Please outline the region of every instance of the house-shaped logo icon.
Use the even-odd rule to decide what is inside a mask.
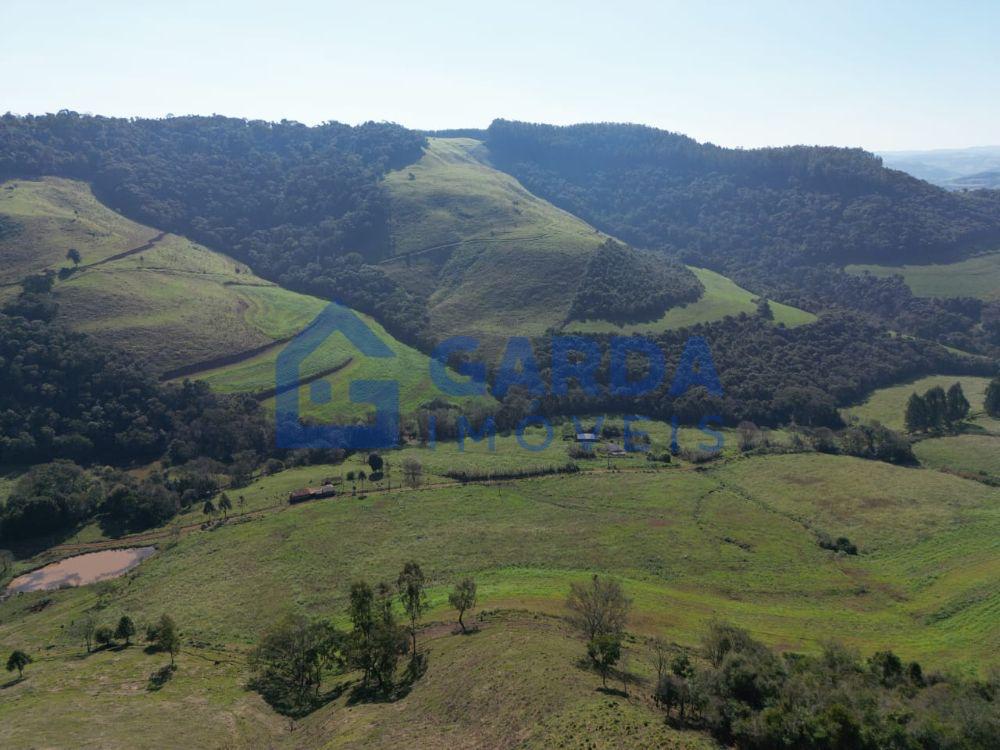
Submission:
[[[350,383],[348,395],[351,403],[370,403],[376,407],[374,420],[364,425],[305,424],[300,415],[300,389],[308,383],[310,399],[317,404],[329,403],[331,399],[330,383],[326,379],[302,377],[303,362],[334,334],[339,333],[364,357],[393,358],[395,354],[352,310],[337,303],[331,303],[286,346],[277,358],[275,373],[275,401],[276,446],[285,449],[322,448],[341,448],[347,450],[372,450],[393,447],[398,441],[400,421],[398,382],[393,380],[357,380]]]

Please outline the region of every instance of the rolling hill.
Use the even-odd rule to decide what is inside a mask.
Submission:
[[[38,181],[18,180],[0,185],[0,215],[15,223],[18,231],[0,239],[0,258],[12,258],[7,277],[19,279],[30,274],[73,265],[64,257],[69,246],[78,250],[83,260],[72,275],[56,281],[52,294],[59,307],[59,320],[73,329],[91,335],[99,341],[130,352],[155,373],[178,379],[187,377],[205,379],[218,392],[262,394],[275,387],[275,358],[289,339],[306,327],[327,304],[324,300],[284,289],[253,274],[246,265],[177,235],[165,234],[128,220],[101,204],[83,182],[47,177]],[[346,383],[357,378],[392,378],[401,384],[401,403],[407,412],[438,395],[430,380],[428,357],[396,340],[369,316],[366,322],[397,356],[384,362],[362,356],[337,333],[303,364],[303,394],[310,380],[324,372],[334,385],[335,397],[322,414],[355,419],[364,415],[368,407],[349,404]],[[304,400],[303,412],[316,416],[316,410]],[[17,294],[17,286],[8,286],[7,295]],[[344,364],[343,372],[329,372]]]
[[[989,301],[1000,301],[1000,251],[976,256],[949,264],[904,265],[898,266],[874,265],[848,265],[845,270],[861,275],[867,273],[877,277],[900,275],[914,294],[920,297],[971,297]]]
[[[701,746],[705,736],[671,730],[643,696],[655,671],[647,636],[664,635],[679,649],[692,649],[712,617],[735,621],[782,650],[816,653],[827,638],[838,638],[868,654],[890,645],[906,659],[918,659],[927,667],[983,671],[996,652],[997,560],[990,545],[997,534],[997,489],[936,472],[815,454],[746,457],[702,467],[601,471],[489,485],[438,484],[280,509],[274,504],[289,488],[364,466],[360,456],[341,466],[304,467],[261,478],[244,491],[259,513],[209,532],[172,533],[164,528],[160,551],[124,578],[96,586],[20,596],[0,608],[0,641],[41,655],[26,680],[6,689],[0,709],[2,736],[12,745],[29,738],[110,748],[153,746],[168,734],[237,747],[393,747],[415,732],[431,747],[458,741],[468,747],[545,746],[604,738],[613,747],[622,724],[631,727],[627,746]],[[294,724],[280,719],[245,685],[245,659],[259,632],[283,612],[298,611],[342,621],[350,581],[391,576],[405,559],[418,559],[429,574],[429,610],[422,637],[431,667],[406,696],[392,703],[354,701],[350,688],[357,674],[334,679],[328,704]],[[568,585],[596,571],[619,577],[636,604],[627,643],[636,698],[600,692],[598,675],[577,666],[584,644],[561,620]],[[143,624],[169,610],[184,630],[177,675],[161,689],[146,689],[147,678],[165,659],[133,648],[102,650],[85,657],[66,629],[87,610],[110,622],[126,611]],[[468,637],[453,635],[447,591],[457,576],[473,574],[479,583],[481,631]],[[818,546],[817,533],[848,536],[862,547],[860,556],[843,556]],[[528,455],[509,440],[499,449],[514,463]],[[60,722],[42,722],[43,706],[60,712]],[[411,446],[406,451],[430,462],[432,451]],[[96,726],[87,719],[95,714],[115,718]],[[471,707],[489,705],[488,717],[478,718]]]

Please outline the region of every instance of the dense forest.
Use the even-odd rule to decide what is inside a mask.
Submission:
[[[1000,245],[1000,191],[950,193],[882,165],[880,158],[858,149],[795,147],[748,150],[726,149],[644,126],[604,124],[559,127],[496,120],[486,134],[492,160],[539,195],[640,248],[660,250],[687,263],[721,271],[760,294],[816,312],[837,307],[863,311],[900,330],[992,356],[1000,354],[1000,304],[962,300],[958,302],[915,298],[901,280],[858,277],[843,272],[843,265],[853,262],[896,264],[952,260],[980,248]]]
[[[843,312],[824,315],[815,324],[794,328],[774,324],[760,315],[741,315],[679,331],[667,331],[652,338],[665,355],[665,376],[659,388],[641,395],[617,398],[604,387],[594,396],[575,388],[561,398],[549,395],[540,399],[539,408],[547,414],[636,413],[655,418],[677,417],[682,424],[694,424],[710,414],[733,426],[746,419],[769,426],[794,422],[801,426],[838,428],[843,426],[837,407],[858,401],[872,390],[927,373],[944,372],[992,375],[996,366],[988,360],[957,356],[937,344],[893,335],[857,313]],[[693,336],[705,341],[724,394],[714,397],[698,386],[671,397],[669,392],[682,357]],[[595,380],[602,384],[610,383],[609,336],[592,336],[603,347],[602,360],[595,372]],[[547,342],[538,341],[535,346],[542,380],[549,383],[551,372]],[[648,360],[639,357],[629,360],[629,382],[640,382],[648,371]],[[524,401],[525,395],[513,392],[505,400],[501,415],[512,401]]]
[[[0,118],[0,179],[54,175],[89,181],[100,200],[138,221],[189,237],[247,262],[259,274],[294,289],[335,299],[379,317],[396,335],[408,341],[419,341],[426,307],[371,264],[388,252],[388,202],[379,180],[386,172],[420,158],[424,137],[394,124],[367,123],[356,127],[331,122],[314,128],[290,121],[275,123],[220,117],[183,117],[153,120],[94,117],[64,111],[53,115]]]
[[[807,262],[845,263],[862,261],[872,263],[916,262],[959,256],[977,243],[1000,240],[1000,193],[952,194],[895,170],[885,169],[878,157],[859,149],[802,146],[749,150],[729,149],[699,143],[685,136],[638,125],[592,124],[563,127],[494,120],[487,139],[492,158],[534,192],[641,248],[679,250],[693,261],[718,265],[765,263],[787,266]]]
[[[600,319],[623,323],[657,320],[668,308],[698,300],[704,287],[694,274],[682,264],[639,251],[609,239],[593,255],[588,263],[584,279],[575,297],[568,318],[572,320]]]

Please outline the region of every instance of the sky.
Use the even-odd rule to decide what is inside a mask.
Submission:
[[[300,122],[389,120],[418,129],[485,127],[496,117],[561,124],[601,121],[644,123],[726,146],[752,147],[798,143],[865,147],[876,151],[1000,145],[1000,2],[683,2],[495,1],[491,2],[288,0],[263,2],[0,0],[0,110],[24,114],[69,109],[103,115],[160,117],[169,114],[214,114]]]

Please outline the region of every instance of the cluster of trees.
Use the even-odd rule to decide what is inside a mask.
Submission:
[[[0,178],[56,175],[87,180],[102,201],[140,222],[185,235],[214,248],[226,251],[251,265],[257,273],[288,287],[338,300],[376,316],[397,336],[412,341],[420,335],[425,313],[424,301],[413,297],[371,263],[389,253],[388,198],[379,180],[386,172],[419,159],[425,136],[393,124],[369,122],[356,127],[330,122],[313,128],[289,120],[276,123],[221,117],[180,117],[154,120],[95,117],[64,111],[54,114],[20,117],[8,114],[0,119]]]
[[[584,278],[573,300],[568,316],[569,320],[603,319],[624,324],[658,319],[668,308],[697,300],[704,291],[703,285],[691,271],[682,264],[633,249],[609,238],[592,256],[588,262]]]
[[[609,337],[591,336],[602,349],[602,360],[594,372],[599,391],[595,396],[571,385],[567,396],[546,395],[539,399],[536,412],[551,416],[596,413],[635,413],[668,420],[675,415],[682,424],[696,424],[708,415],[734,426],[745,420],[767,425],[795,424],[806,427],[844,427],[837,407],[860,399],[875,389],[928,373],[948,371],[960,374],[993,374],[991,362],[960,357],[933,343],[894,336],[870,320],[853,312],[824,314],[815,324],[793,328],[774,325],[758,316],[740,315],[678,331],[665,331],[653,339],[665,355],[665,376],[659,388],[635,397],[617,398],[606,386],[610,379]],[[702,337],[708,345],[723,393],[714,396],[698,385],[672,398],[669,391],[686,345],[692,336]],[[532,405],[532,399],[514,388],[510,388],[497,415],[497,428],[503,429],[499,417],[506,410],[513,414],[504,423],[515,423]],[[542,382],[552,382],[549,347],[538,345],[535,349]],[[627,362],[629,381],[640,381],[648,371],[648,362],[640,358]]]
[[[957,381],[945,392],[943,388],[937,386],[930,389],[922,396],[914,393],[909,398],[905,413],[906,430],[912,433],[929,431],[954,430],[969,416],[970,404],[964,394],[961,384]]]
[[[1000,418],[1000,377],[995,377],[988,385],[985,393],[984,406],[987,415],[996,418]]]
[[[711,623],[696,662],[680,651],[670,660],[661,657],[654,697],[674,724],[709,729],[722,743],[752,750],[796,748],[871,750],[890,748],[924,750],[955,747],[982,750],[994,746],[1000,703],[1000,685],[995,678],[978,683],[937,675],[925,675],[918,662],[905,663],[891,651],[879,651],[863,662],[855,652],[837,644],[827,644],[820,655],[778,654],[752,638],[746,631],[726,624]]]
[[[360,580],[351,586],[347,607],[352,629],[343,632],[327,620],[311,621],[300,615],[287,616],[265,633],[249,659],[251,674],[250,685],[278,710],[294,717],[306,714],[323,702],[322,685],[326,674],[341,674],[347,668],[362,673],[361,692],[387,696],[400,685],[397,675],[399,659],[409,653],[410,659],[406,680],[413,682],[426,667],[426,657],[418,651],[418,624],[427,608],[426,577],[418,563],[412,561],[405,564],[394,585],[383,581],[374,586]],[[474,580],[467,577],[458,582],[448,599],[458,613],[458,622],[463,633],[467,632],[463,616],[476,606],[477,588]],[[405,619],[401,625],[397,613],[397,604]]]
[[[214,395],[205,383],[162,385],[130,355],[102,346],[84,334],[75,333],[54,322],[0,313],[0,464],[26,464],[64,457],[83,463],[102,461],[119,465],[155,459],[167,452],[171,461],[178,463],[200,456],[230,463],[243,451],[267,453],[271,432],[262,409],[253,398]]]
[[[1000,682],[995,674],[982,683],[936,674],[926,675],[918,662],[905,663],[890,650],[879,651],[863,662],[857,654],[838,644],[827,644],[820,655],[778,654],[741,629],[725,623],[711,622],[698,652],[669,647],[660,638],[653,641],[656,675],[651,696],[673,725],[708,730],[724,745],[755,750],[810,748],[818,750],[937,750],[941,748],[992,749],[1000,716]],[[630,603],[619,582],[594,576],[590,581],[572,584],[567,601],[569,617],[585,640],[587,657],[607,688],[607,678],[616,672],[627,696],[630,681],[625,633]],[[852,548],[846,538],[837,542]]]
[[[98,466],[86,469],[69,460],[61,459],[48,463],[35,465],[17,479],[5,504],[0,510],[0,539],[15,542],[52,534],[65,533],[94,518],[99,520],[105,532],[115,534],[136,531],[163,524],[179,512],[197,502],[211,498],[218,490],[219,475],[210,473],[204,466],[185,466],[169,475],[157,471],[141,479],[114,467]]]

